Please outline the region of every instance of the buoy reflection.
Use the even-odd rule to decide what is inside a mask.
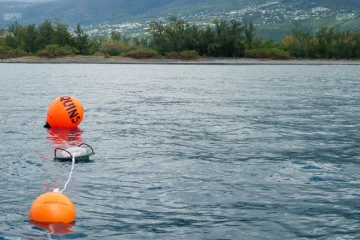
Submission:
[[[30,219],[29,223],[46,231],[51,234],[59,235],[72,233],[73,232],[72,228],[75,226],[75,222],[71,223],[42,223],[31,220]]]
[[[64,147],[64,148],[68,146],[77,146],[82,143],[83,143],[82,137],[81,137],[83,132],[81,129],[77,128],[52,128],[47,130],[48,134],[47,139],[53,143],[54,147],[54,149],[57,147]]]

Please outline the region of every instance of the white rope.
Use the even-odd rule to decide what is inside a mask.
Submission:
[[[63,193],[65,190],[70,180],[74,169],[75,162],[75,158],[76,157],[72,156],[72,167],[67,181],[64,186],[63,190],[61,190],[58,188],[54,188],[53,192]]]
[[[63,193],[65,190],[67,186],[67,185],[69,182],[71,178],[73,171],[75,163],[75,158],[72,154],[72,167],[70,172],[69,177],[66,183],[65,184],[64,188],[61,192],[60,190],[60,193]]]
[[[72,165],[70,173],[67,181],[64,186],[63,190],[58,189],[60,188],[56,188],[52,191],[54,192],[64,193],[62,192],[64,192],[70,180],[74,169],[75,163],[75,159],[74,155],[71,154],[72,158]],[[56,137],[62,140],[68,148],[69,148],[69,147],[66,141],[61,138],[54,133],[50,130],[48,131]]]

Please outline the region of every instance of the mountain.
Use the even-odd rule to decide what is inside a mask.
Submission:
[[[146,23],[155,18],[165,18],[171,14],[185,19],[190,22],[198,24],[208,24],[217,18],[235,19],[254,22],[258,31],[265,38],[280,39],[282,35],[288,33],[292,28],[299,27],[307,28],[314,31],[323,26],[333,26],[339,30],[349,29],[355,31],[360,31],[360,0],[350,0],[272,0],[28,0],[8,1],[0,0],[0,16],[4,16],[0,20],[0,28],[4,28],[9,23],[16,21],[25,25],[34,23],[38,24],[47,19],[58,19],[72,26],[79,22],[91,34],[105,34],[109,29],[130,32],[142,31],[147,27]]]
[[[28,21],[37,22],[47,18],[53,19],[54,17],[58,17],[63,21],[89,23],[96,23],[104,21],[125,21],[132,18],[141,18],[145,16],[150,18],[155,17],[159,14],[166,16],[168,11],[184,11],[184,9],[189,8],[189,12],[195,12],[207,8],[211,1],[215,8],[223,5],[229,9],[227,1],[195,0],[75,0],[56,0],[51,1],[38,3],[39,2],[0,2],[0,16],[6,13],[20,13],[22,17],[21,21]],[[245,2],[252,2],[248,0],[244,0],[240,1],[236,1],[241,5]]]

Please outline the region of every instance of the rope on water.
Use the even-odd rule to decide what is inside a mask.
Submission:
[[[53,192],[57,192],[62,193],[64,192],[70,180],[74,169],[75,163],[75,158],[76,157],[72,156],[72,165],[70,173],[68,179],[65,184],[63,190],[61,190],[58,188],[54,188]]]
[[[61,190],[58,188],[54,188],[53,192],[57,192],[62,193],[64,192],[70,180],[74,169],[75,163],[75,158],[71,153],[72,159],[72,165],[70,173],[68,179],[65,184],[63,190]],[[49,130],[50,133],[56,137],[62,140],[68,148],[69,148],[69,147],[65,140],[62,139],[54,133]]]

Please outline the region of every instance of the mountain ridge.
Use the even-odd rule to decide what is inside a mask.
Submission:
[[[360,31],[359,19],[360,13],[360,1],[352,0],[344,0],[340,2],[335,0],[281,0],[277,1],[269,0],[231,0],[227,1],[215,0],[101,0],[54,0],[43,2],[8,2],[0,1],[0,16],[4,16],[0,21],[0,28],[4,28],[8,24],[15,21],[25,25],[34,23],[38,24],[47,19],[58,19],[72,26],[80,22],[90,33],[96,28],[101,29],[100,24],[125,32],[129,30],[138,31],[146,29],[146,22],[156,18],[165,18],[170,15],[174,15],[192,23],[201,24],[208,24],[216,18],[222,18],[252,21],[256,24],[258,30],[267,38],[276,38],[295,27],[306,27],[315,30],[322,26],[333,26],[339,29],[349,29],[355,31]],[[118,26],[125,24],[138,23],[138,29],[132,27],[128,29]]]

